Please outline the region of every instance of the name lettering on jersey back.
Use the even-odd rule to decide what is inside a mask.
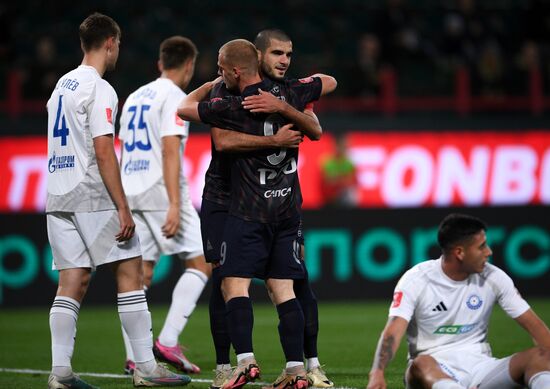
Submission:
[[[260,184],[265,186],[267,180],[271,180],[276,178],[280,174],[286,174],[286,175],[294,173],[297,171],[297,164],[296,159],[293,157],[288,160],[288,162],[278,169],[260,168],[258,171],[260,178]]]
[[[148,88],[143,88],[138,91],[133,97],[134,100],[137,99],[144,97],[145,98],[152,99],[150,100],[155,99],[157,93],[156,91],[152,89],[147,87]]]
[[[127,175],[140,172],[148,171],[150,167],[150,160],[145,159],[141,159],[135,160],[130,159],[125,165],[124,168],[124,173]]]
[[[75,91],[79,85],[79,82],[75,79],[64,78],[60,80],[56,89],[61,88],[67,89],[73,91]]]
[[[58,156],[54,153],[48,162],[48,171],[51,173],[61,170],[65,169],[74,168],[75,164],[75,155],[66,155]]]

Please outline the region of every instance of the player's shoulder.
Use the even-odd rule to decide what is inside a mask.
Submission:
[[[481,281],[489,284],[493,289],[498,290],[504,287],[508,286],[508,284],[513,283],[511,277],[504,271],[495,265],[487,263],[483,271],[478,275]]]
[[[437,267],[440,263],[439,259],[432,259],[425,261],[421,262],[415,265],[404,273],[398,283],[398,286],[402,288],[408,287],[412,287],[416,285],[425,285],[425,283],[432,279],[437,272]]]
[[[223,82],[219,82],[215,84],[214,85],[210,93],[210,99],[217,98],[223,98],[227,96],[233,96],[234,94],[230,91],[227,88],[226,84]]]

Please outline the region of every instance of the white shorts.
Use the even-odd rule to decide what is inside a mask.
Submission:
[[[109,210],[93,212],[55,212],[47,214],[47,226],[48,238],[52,249],[53,261],[52,269],[57,270],[76,268],[89,268],[93,270],[98,266],[108,263],[141,256],[141,249],[137,233],[129,241],[117,242],[114,236],[121,230],[117,210]]]
[[[136,229],[140,237],[144,260],[157,262],[162,254],[170,255],[177,254],[179,258],[185,260],[194,258],[203,254],[203,250],[200,229],[200,221],[197,212],[191,204],[183,204],[180,214],[180,226],[175,236],[169,239],[163,236],[161,228],[164,224],[166,219],[166,211],[132,211],[136,224]]]
[[[467,388],[476,387],[482,383],[481,388],[488,389],[509,389],[523,387],[513,381],[509,373],[509,364],[512,356],[499,359],[492,357],[490,348],[487,343],[473,346],[461,348],[455,348],[428,354],[437,361],[442,371],[463,386]]]

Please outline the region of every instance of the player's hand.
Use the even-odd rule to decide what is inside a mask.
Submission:
[[[116,242],[121,242],[130,240],[133,236],[135,232],[135,224],[129,208],[118,209],[118,214],[120,226],[120,230],[115,236]]]
[[[223,81],[223,78],[220,76],[217,77],[217,78],[210,82],[214,85]]]
[[[283,110],[285,102],[279,99],[275,96],[269,92],[258,89],[259,94],[245,97],[244,101],[242,103],[243,107],[251,112],[256,113],[275,113],[280,112]]]
[[[294,124],[290,123],[281,127],[273,137],[277,147],[292,148],[297,148],[303,140],[303,134],[298,131],[292,130],[293,125]]]
[[[369,381],[367,386],[366,389],[385,389],[387,388],[385,380],[383,371],[379,370],[374,370],[376,371],[371,371],[369,374]]]
[[[166,215],[166,219],[164,224],[161,228],[162,234],[167,238],[171,238],[175,236],[180,226],[180,209],[179,205],[170,205]]]

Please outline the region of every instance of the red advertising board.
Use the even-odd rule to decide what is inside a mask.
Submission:
[[[530,205],[550,204],[550,131],[534,130],[511,132],[486,131],[474,132],[455,131],[443,132],[351,132],[347,134],[348,155],[355,167],[357,206],[382,208],[419,207]],[[0,160],[0,212],[42,212],[45,206],[48,155],[46,137],[12,138],[0,138],[0,147],[3,156]],[[300,148],[299,169],[305,209],[314,209],[324,205],[321,165],[326,157],[335,151],[335,140],[330,134],[325,134],[320,142],[305,141]],[[204,183],[204,175],[210,160],[210,140],[207,134],[192,134],[188,143],[183,165],[189,181],[193,201],[198,207]]]

